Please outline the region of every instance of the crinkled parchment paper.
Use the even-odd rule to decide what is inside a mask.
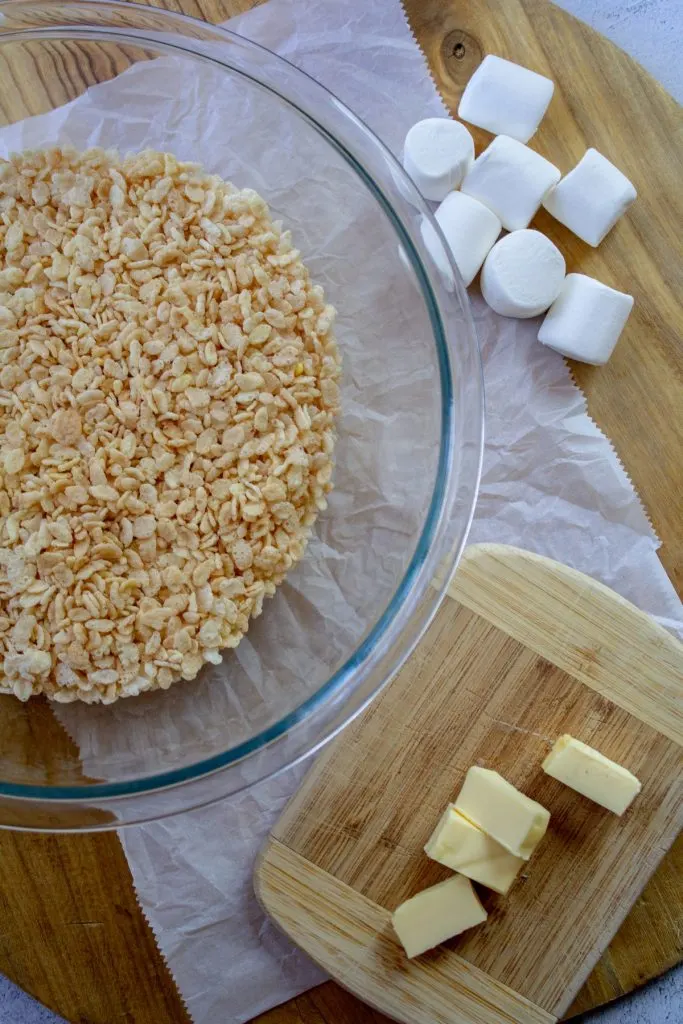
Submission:
[[[480,498],[470,540],[507,542],[546,554],[598,578],[673,629],[681,630],[682,608],[656,554],[658,543],[639,501],[610,444],[587,415],[584,400],[561,357],[535,343],[537,322],[501,320],[477,298],[472,302],[483,355],[487,396],[487,442]],[[252,895],[251,872],[257,849],[302,775],[300,768],[224,803],[121,833],[141,904],[196,1024],[238,1024],[321,980],[321,974],[264,919]],[[230,27],[278,52],[319,80],[357,112],[398,155],[407,129],[419,118],[445,113],[397,0],[368,4],[355,0],[275,0],[230,22]],[[151,64],[97,89],[98,99],[88,114],[88,95],[60,115],[59,111],[40,119],[56,141],[65,129],[70,141],[116,143],[121,89],[126,89],[127,145],[135,148],[135,117],[146,127],[140,138],[150,145],[146,116],[150,95],[172,112],[175,103],[196,102],[199,84],[164,76],[161,88]],[[340,537],[323,522],[291,595],[313,587],[338,614],[348,639],[362,628],[333,578],[316,567],[332,560]],[[359,467],[341,438],[339,493],[352,486],[343,476],[346,453],[371,503],[397,508],[405,501],[412,516],[422,511],[408,484],[396,493],[379,493],[372,466]],[[105,737],[74,709],[65,723],[80,744],[84,759],[101,756]],[[345,314],[343,292],[352,282],[332,281],[341,311],[340,341],[354,359],[354,330],[362,302]],[[216,116],[197,120],[197,137],[187,140],[188,156],[220,146]],[[254,635],[239,648],[246,692],[251,685],[270,698],[268,665],[254,680],[252,669]],[[272,195],[267,181],[253,181],[246,147],[234,178]],[[213,686],[216,713],[232,715],[237,729],[242,711]],[[326,242],[323,228],[303,244],[313,270]],[[28,144],[31,134],[9,137],[18,127],[0,131],[2,149]],[[351,425],[362,413],[351,390],[345,409]],[[131,707],[129,725],[138,743],[141,716]],[[409,529],[397,514],[388,529]],[[300,170],[292,154],[292,184]],[[415,373],[416,404],[420,399],[419,373]],[[180,152],[177,134],[167,148]],[[170,733],[169,750],[181,738]],[[292,686],[296,685],[297,667],[292,665]]]

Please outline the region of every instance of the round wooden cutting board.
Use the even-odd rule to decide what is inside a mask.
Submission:
[[[639,199],[628,216],[597,251],[589,249],[548,217],[540,216],[535,223],[561,246],[570,270],[580,269],[636,296],[636,308],[611,362],[605,368],[574,367],[575,377],[586,394],[592,416],[613,442],[663,542],[662,559],[673,580],[683,584],[683,529],[680,519],[680,497],[683,492],[683,442],[680,410],[683,352],[678,335],[683,321],[680,227],[683,222],[681,111],[675,103],[641,67],[601,36],[545,0],[406,0],[407,15],[445,101],[454,112],[464,84],[485,53],[497,53],[551,76],[557,84],[553,102],[533,144],[566,172],[590,144],[614,160],[638,187]],[[3,832],[0,837],[0,970],[68,1021],[89,1024],[186,1024],[189,1018],[135,898],[130,872],[116,835],[44,836]],[[658,869],[570,1010],[575,1014],[626,993],[679,961],[683,898],[683,842],[679,839]],[[377,1024],[384,1019],[331,982],[259,1018],[260,1024]],[[253,0],[156,0],[154,4],[218,23],[255,5]],[[51,90],[29,63],[16,80],[29,107],[31,89]],[[68,74],[78,74],[71,61]]]

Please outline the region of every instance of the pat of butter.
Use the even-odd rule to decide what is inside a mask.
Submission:
[[[452,805],[447,808],[424,849],[427,855],[434,860],[503,895],[507,893],[525,860],[512,854],[461,814]]]
[[[476,766],[469,769],[462,789],[454,804],[455,809],[495,840],[516,857],[528,860],[546,831],[550,816],[549,812],[538,803],[520,792],[497,772]]]
[[[641,783],[631,772],[584,743],[568,735],[563,735],[557,740],[542,766],[547,774],[618,815],[623,814],[641,789]]]
[[[401,904],[392,915],[392,923],[409,959],[417,956],[439,944],[486,920],[487,916],[468,878],[458,874],[421,892]]]

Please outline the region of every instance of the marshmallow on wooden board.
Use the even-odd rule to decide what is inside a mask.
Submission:
[[[597,150],[590,147],[575,167],[544,198],[543,205],[553,216],[589,245],[596,247],[637,197],[636,189],[625,175]]]
[[[431,201],[441,201],[450,191],[459,187],[474,158],[474,144],[472,136],[465,126],[449,118],[429,118],[416,123],[409,131],[404,142],[403,166],[423,196]]]
[[[467,83],[458,108],[458,116],[463,120],[497,135],[503,134],[524,143],[528,141],[536,131],[547,109],[554,91],[554,83],[549,79],[520,65],[494,55],[487,55]]]
[[[482,202],[498,216],[504,228],[510,231],[526,228],[539,208],[546,194],[561,178],[560,170],[543,157],[523,144],[505,135],[499,135],[477,158],[466,175],[461,187],[463,192]]]
[[[494,311],[504,316],[519,318],[528,318],[536,316],[548,309],[560,292],[565,275],[565,261],[559,250],[543,233],[530,229],[523,229],[507,235],[494,245],[484,263],[481,276],[481,290],[484,299]]]
[[[571,273],[565,279],[559,294],[542,323],[538,335],[539,341],[569,358],[596,365],[603,365],[609,359],[628,318],[634,303],[634,298],[583,274]]]
[[[501,231],[501,222],[493,212],[475,199],[460,192],[451,192],[438,207],[435,218],[446,240],[449,249],[466,287],[470,285]],[[424,219],[421,226],[423,238],[442,274],[450,270],[441,242],[429,221]]]

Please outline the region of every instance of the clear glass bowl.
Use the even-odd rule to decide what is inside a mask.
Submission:
[[[215,801],[280,771],[319,748],[362,710],[405,661],[435,612],[468,533],[479,481],[483,426],[483,391],[479,355],[465,291],[457,274],[437,271],[423,243],[419,223],[430,212],[392,155],[358,118],[318,84],[284,60],[236,35],[185,17],[126,3],[11,3],[0,3],[0,153],[57,144],[117,146],[120,150],[167,149],[184,159],[199,159],[210,172],[259,191],[292,232],[307,264],[339,311],[337,335],[344,361],[343,412],[340,420],[335,489],[305,557],[237,648],[216,668],[206,668],[195,681],[107,706],[53,705],[37,697],[22,705],[14,696],[0,695],[0,826],[54,830],[108,828],[163,816]]]

